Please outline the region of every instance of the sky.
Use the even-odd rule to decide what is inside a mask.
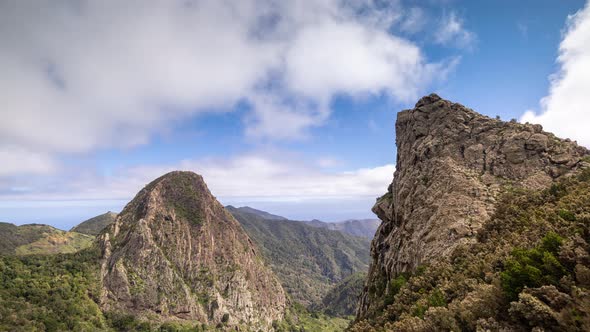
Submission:
[[[396,163],[395,124],[396,112],[412,107],[420,97],[433,92],[489,116],[542,124],[545,129],[590,147],[590,93],[590,6],[582,0],[481,1],[427,0],[385,1],[355,0],[125,1],[7,0],[0,4],[0,221],[17,223],[47,223],[66,230],[81,221],[109,210],[118,212],[147,183],[170,170],[189,170],[202,174],[211,191],[223,204],[248,205],[294,219],[319,219],[327,221],[375,217],[369,209],[391,182]]]

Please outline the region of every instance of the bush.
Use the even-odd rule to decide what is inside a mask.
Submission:
[[[550,231],[542,240],[542,244],[535,248],[528,250],[518,248],[513,251],[511,257],[506,261],[504,271],[500,274],[501,278],[502,288],[511,300],[516,300],[520,292],[526,287],[539,287],[543,285],[550,284],[556,285],[559,281],[567,272],[566,270],[556,257],[562,244],[563,240],[560,236]]]

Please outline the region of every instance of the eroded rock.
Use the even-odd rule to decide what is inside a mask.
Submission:
[[[264,264],[254,245],[238,223],[211,194],[201,176],[191,172],[172,172],[157,179],[142,189],[104,233],[99,236],[98,243],[102,250],[101,281],[102,285],[101,306],[105,311],[121,311],[131,313],[139,317],[157,317],[161,320],[194,320],[214,326],[221,323],[231,326],[246,324],[254,330],[272,330],[272,322],[283,318],[286,303],[285,294],[276,277]]]
[[[508,187],[544,188],[556,179],[580,167],[583,157],[588,155],[588,150],[568,140],[562,140],[543,130],[539,125],[521,124],[514,121],[506,122],[481,115],[460,104],[451,102],[433,94],[420,99],[414,108],[397,113],[396,129],[397,161],[394,179],[387,194],[378,200],[373,210],[383,222],[377,232],[372,244],[372,261],[366,285],[388,285],[390,280],[401,272],[412,271],[421,265],[444,259],[459,245],[475,241],[475,237],[484,223],[490,219],[498,196]],[[359,304],[359,318],[364,317],[378,301],[379,294],[370,294],[366,286]]]

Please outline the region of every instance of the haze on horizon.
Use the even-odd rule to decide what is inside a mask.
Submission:
[[[48,1],[9,1],[0,3],[0,164],[0,221],[17,223],[42,222],[65,228],[107,210],[119,211],[147,182],[174,169],[191,170],[203,175],[209,187],[223,204],[248,205],[293,219],[320,219],[328,221],[374,217],[369,209],[391,181],[395,166],[395,112],[412,106],[423,95],[433,92],[489,116],[543,124],[545,129],[589,147],[590,95],[590,4],[581,0],[477,3],[472,1],[356,1],[312,0],[288,2],[268,0],[226,1],[104,1],[78,2]]]

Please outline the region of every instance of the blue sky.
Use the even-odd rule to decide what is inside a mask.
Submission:
[[[354,1],[314,0],[287,2],[255,0],[223,3],[207,1],[151,2],[90,2],[75,4],[68,1],[12,2],[0,4],[0,70],[5,74],[0,80],[0,161],[0,220],[17,223],[40,222],[66,228],[106,210],[119,211],[146,183],[165,172],[176,169],[192,170],[203,175],[213,193],[225,204],[250,205],[295,219],[338,220],[373,217],[369,207],[391,182],[396,157],[394,124],[396,111],[412,107],[419,97],[432,91],[486,115],[542,123],[547,129],[590,146],[590,137],[585,128],[590,118],[585,108],[590,52],[590,14],[585,1]]]

